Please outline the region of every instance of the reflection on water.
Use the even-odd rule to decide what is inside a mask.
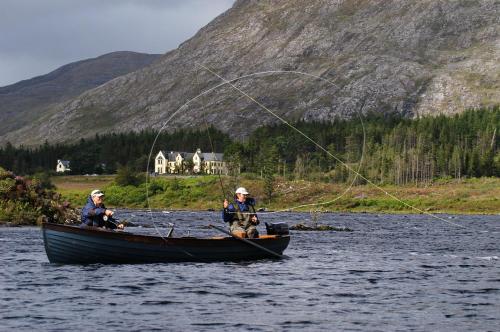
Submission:
[[[500,218],[496,216],[454,216],[452,221],[468,227],[460,228],[421,216],[358,214],[322,214],[319,221],[324,224],[349,227],[355,232],[293,232],[290,245],[286,252],[290,259],[279,261],[266,260],[234,263],[190,263],[135,265],[106,265],[70,266],[49,264],[44,251],[40,230],[36,228],[0,228],[1,265],[0,276],[0,311],[3,329],[28,330],[154,330],[248,330],[265,331],[288,330],[467,330],[496,330],[500,323]],[[153,219],[162,235],[167,233],[169,221],[176,224],[176,235],[212,236],[217,231],[205,228],[208,223],[220,223],[219,212],[156,212],[152,215],[139,211],[119,211],[119,215],[142,227],[130,227],[129,232],[155,234],[157,229],[151,228]],[[268,221],[285,221],[291,224],[309,219],[309,214],[283,213],[261,216]]]

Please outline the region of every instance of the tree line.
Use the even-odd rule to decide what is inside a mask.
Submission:
[[[358,170],[366,178],[376,183],[407,184],[417,184],[427,183],[437,178],[449,177],[458,179],[463,177],[500,176],[500,156],[498,132],[500,125],[500,109],[496,107],[491,109],[471,110],[452,116],[440,116],[409,119],[396,114],[369,114],[360,118],[344,119],[337,119],[331,123],[300,122],[293,124],[296,130],[284,124],[262,127],[256,130],[245,143],[233,142],[226,150],[226,158],[234,165],[241,165],[242,171],[258,173],[265,179],[277,174],[290,179],[302,179],[344,182],[353,180],[354,173],[350,169]],[[358,178],[357,183],[365,182]]]
[[[58,159],[70,161],[71,174],[113,174],[121,167],[126,167],[133,171],[142,172],[146,170],[151,149],[155,142],[149,167],[152,172],[154,168],[154,158],[160,149],[167,151],[193,151],[197,148],[207,151],[211,151],[212,147],[222,149],[231,142],[230,137],[213,128],[209,128],[205,130],[181,130],[171,133],[159,133],[148,130],[137,132],[105,134],[86,139],[82,138],[78,142],[69,144],[51,144],[47,142],[37,147],[14,147],[10,142],[0,149],[0,165],[6,169],[12,170],[16,174],[27,175],[42,172],[50,172],[55,171],[56,165]],[[207,130],[209,130],[212,143],[207,138]]]
[[[303,179],[341,182],[352,181],[354,174],[349,168],[357,170],[366,178],[377,183],[408,184],[417,184],[427,183],[437,178],[449,177],[453,178],[491,176],[500,176],[500,156],[498,132],[500,127],[500,108],[496,107],[491,109],[470,110],[453,116],[440,116],[409,119],[396,114],[370,114],[350,119],[336,119],[332,122],[293,122],[293,129],[283,124],[260,127],[245,141],[232,140],[229,136],[213,128],[206,130],[179,130],[173,133],[162,133],[158,136],[153,153],[153,158],[160,149],[176,151],[194,151],[197,147],[205,151],[224,152],[233,181],[237,183],[240,172],[255,173],[267,180],[266,190],[272,191],[273,179],[278,175],[291,179]],[[157,135],[153,130],[127,133],[100,135],[71,144],[50,144],[46,142],[36,148],[16,147],[8,143],[0,149],[0,165],[19,174],[32,174],[36,172],[54,170],[57,159],[71,160],[72,174],[115,173],[120,164],[134,171],[145,171],[151,147]],[[306,139],[298,130],[312,140]],[[357,183],[364,183],[358,177]]]

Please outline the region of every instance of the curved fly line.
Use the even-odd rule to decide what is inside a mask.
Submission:
[[[254,103],[303,137],[355,175],[353,180],[345,191],[332,200],[325,202],[305,204],[283,210],[263,213],[277,213],[310,206],[315,206],[331,204],[341,198],[352,188],[358,177],[362,179],[389,197],[409,208],[433,218],[458,227],[464,227],[464,226],[454,223],[443,218],[414,206],[395,196],[364,176],[360,172],[365,150],[365,144],[366,136],[365,129],[360,112],[364,106],[364,102],[358,111],[358,115],[362,124],[363,134],[363,146],[362,155],[357,169],[355,169],[325,148],[289,122],[264,105],[246,92],[236,86],[234,82],[251,77],[266,75],[283,74],[291,74],[300,75],[324,81],[332,86],[337,87],[334,83],[323,77],[308,73],[291,70],[274,70],[258,72],[245,75],[232,79],[226,79],[211,69],[201,64],[197,63],[195,64],[207,71],[222,81],[222,82],[202,92],[196,96],[190,99],[182,105],[174,112],[170,115],[159,130],[152,144],[148,157],[146,176],[146,198],[152,222],[157,232],[162,236],[157,227],[150,207],[149,192],[149,169],[151,157],[155,146],[160,134],[175,116],[188,107],[192,103],[218,89],[224,86],[229,86],[240,94]]]

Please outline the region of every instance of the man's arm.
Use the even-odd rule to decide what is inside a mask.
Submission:
[[[87,205],[82,209],[82,216],[86,222],[85,222],[87,225],[92,226],[94,217],[98,217],[103,215],[104,214],[106,210],[102,208],[95,208],[91,206]],[[93,221],[91,222],[88,221]]]
[[[224,222],[231,222],[233,219],[233,215],[235,211],[233,204],[228,204],[227,200],[225,200],[224,203],[224,207],[222,213],[222,217]]]
[[[104,215],[106,211],[106,209],[102,208],[92,208],[88,210],[88,215],[92,217],[95,216],[99,216],[97,217]]]
[[[256,202],[254,198],[248,198],[247,201],[248,207],[249,205],[249,210],[252,210],[251,221],[254,225],[258,225],[260,223],[256,214],[255,206]]]

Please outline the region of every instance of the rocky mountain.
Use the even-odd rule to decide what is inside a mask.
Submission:
[[[101,85],[116,77],[126,74],[151,64],[154,60],[158,59],[160,55],[138,53],[134,52],[114,52],[105,55],[68,64],[57,69],[45,75],[40,76],[0,88],[0,137],[8,132],[30,124],[35,119],[49,111],[57,104],[79,95],[83,92]]]
[[[228,10],[199,31],[195,36],[147,67],[114,79],[71,100],[53,107],[47,116],[1,138],[31,144],[44,139],[59,142],[101,132],[134,130],[204,126],[210,124],[237,137],[244,137],[256,127],[278,120],[235,88],[240,89],[286,120],[331,120],[338,116],[351,116],[361,112],[398,112],[411,117],[439,113],[452,114],[469,108],[500,104],[500,0],[317,0],[311,1],[239,0]],[[214,89],[186,105],[187,101],[209,88]],[[232,84],[223,84],[225,80],[234,80]]]

